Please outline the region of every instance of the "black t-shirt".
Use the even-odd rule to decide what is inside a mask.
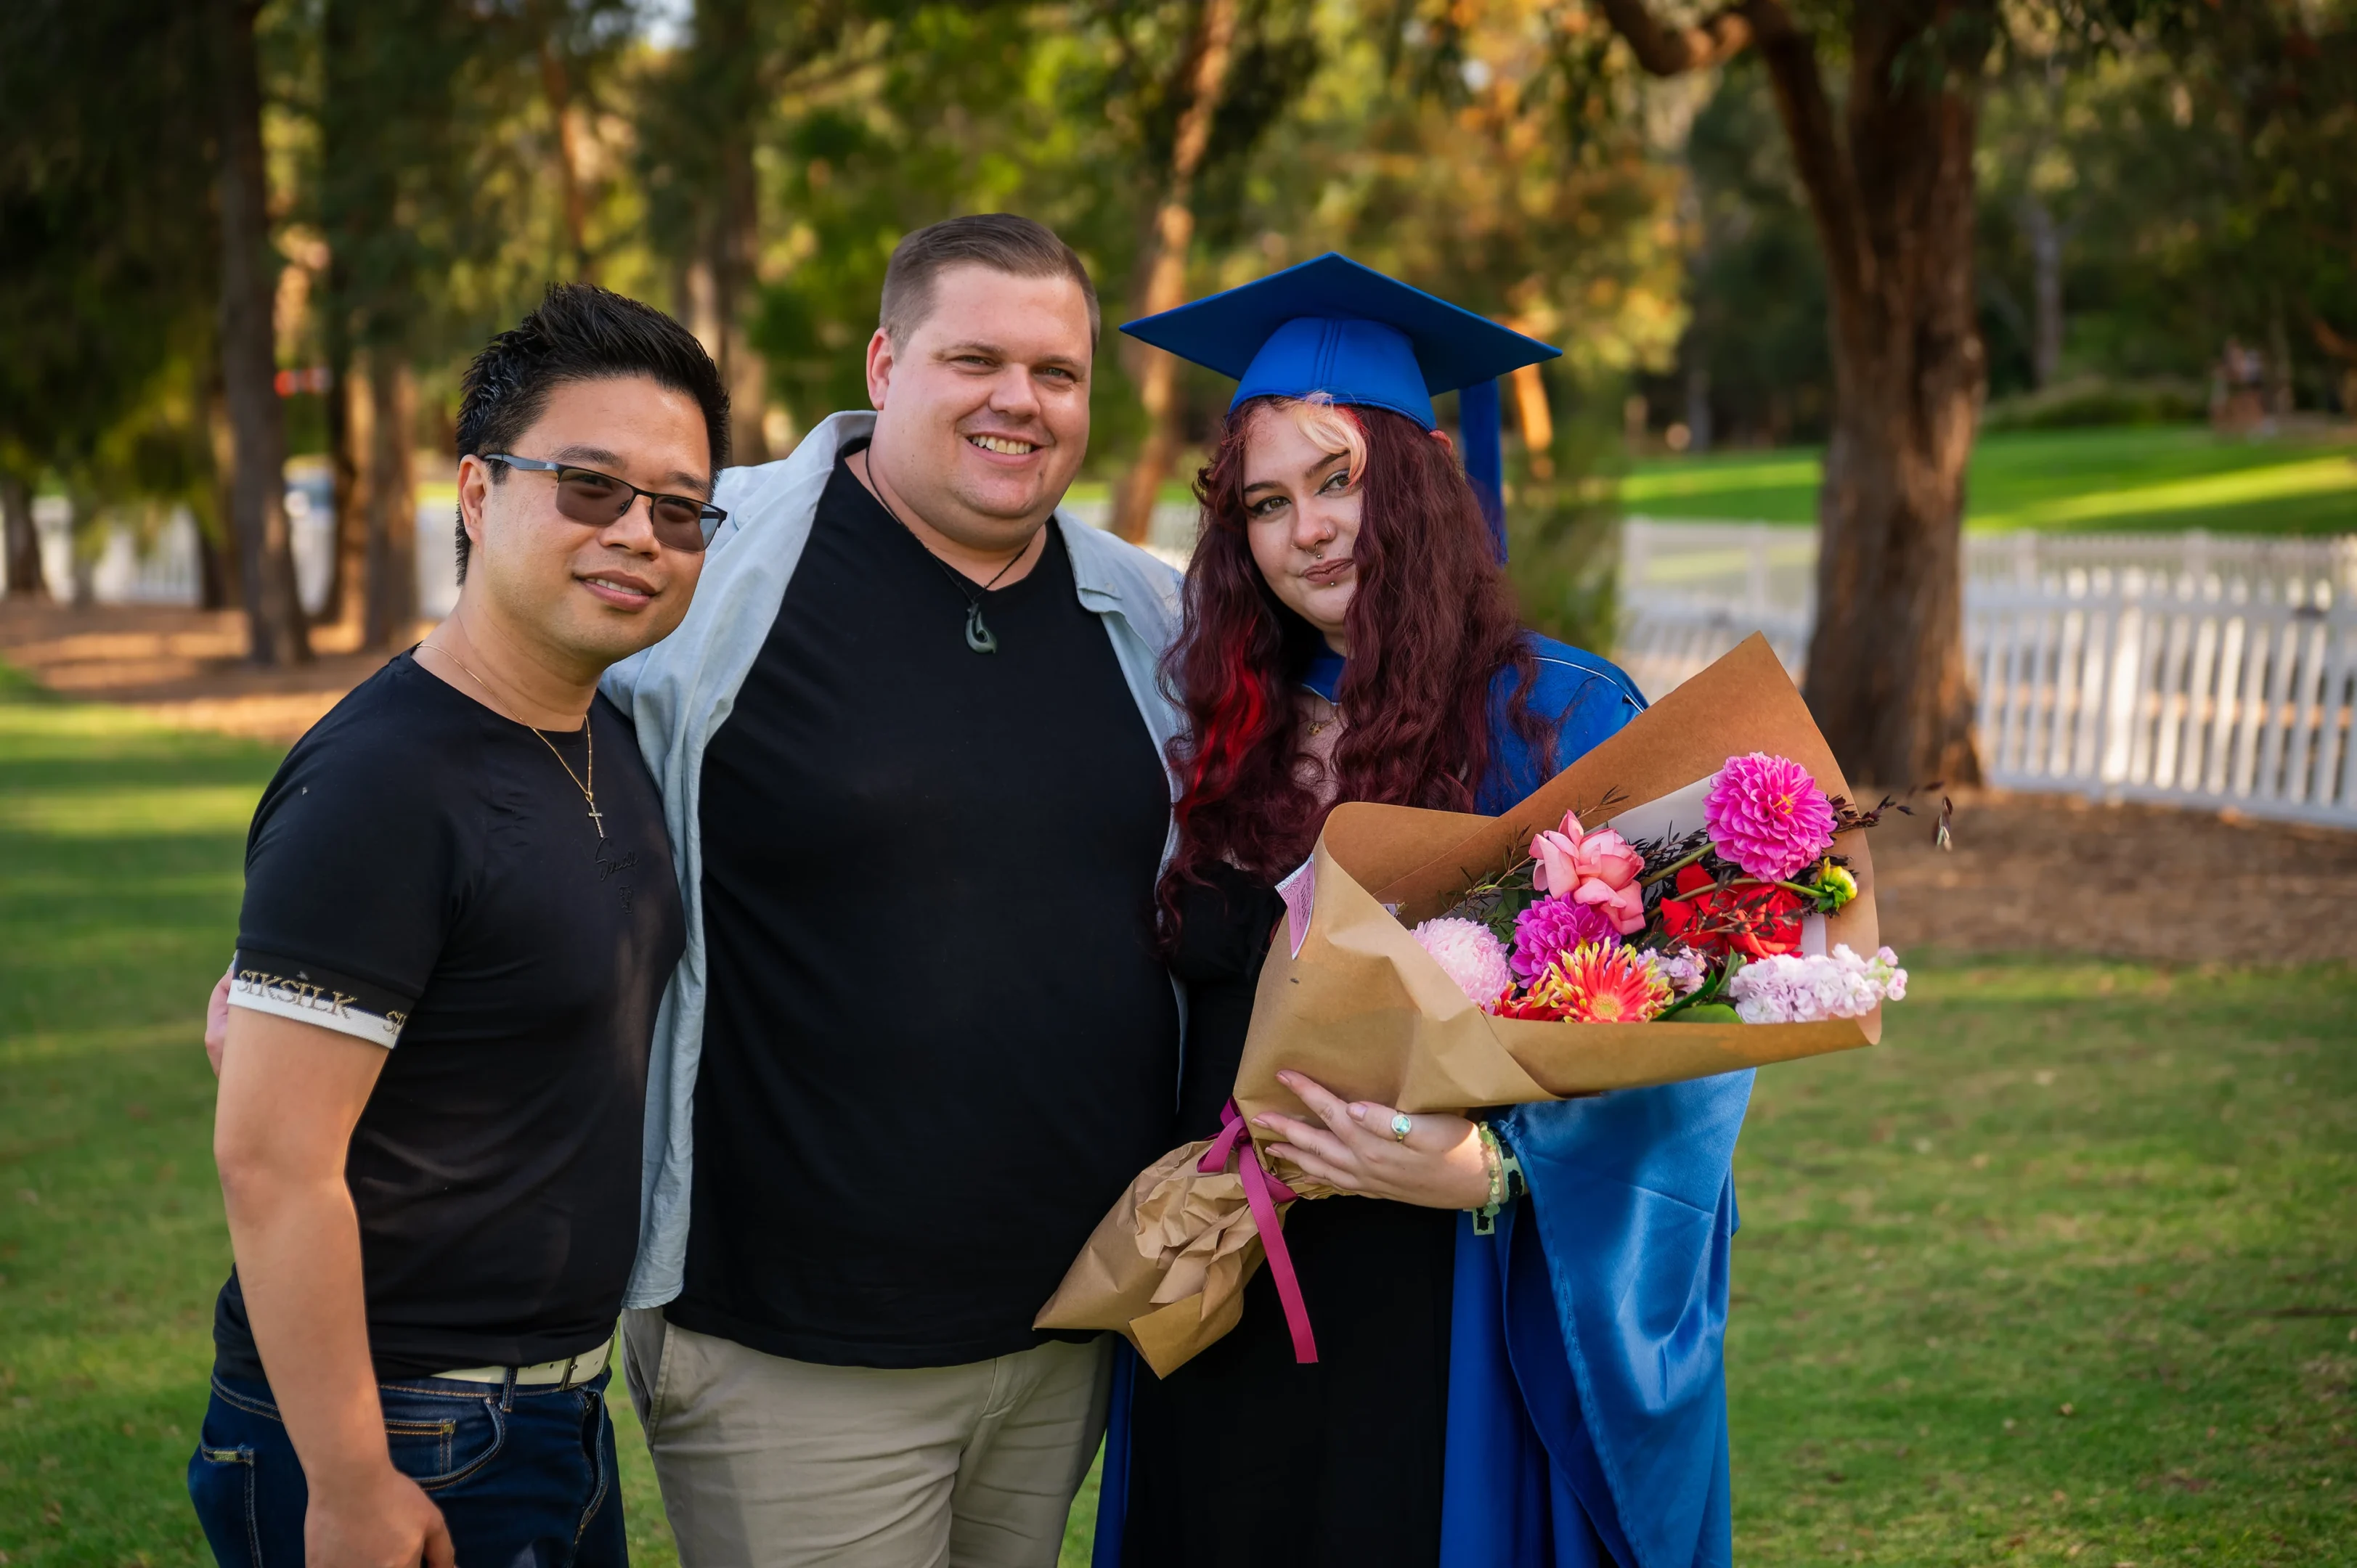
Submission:
[[[589,733],[546,734],[575,773],[587,779],[593,738],[602,839],[581,792],[542,739],[436,678],[404,652],[350,694],[296,746],[265,792],[252,824],[231,1001],[371,1040],[390,1052],[350,1142],[346,1176],[359,1218],[371,1348],[380,1379],[487,1365],[526,1365],[592,1348],[613,1328],[634,1254],[648,1054],[657,1004],[683,945],[683,921],[660,801],[626,717],[602,696],[593,704]],[[235,1273],[219,1295],[214,1335],[221,1366],[236,1376],[262,1376]]]
[[[1170,1146],[1179,1046],[1175,994],[1155,946],[1153,893],[1169,817],[1167,776],[1100,618],[1081,605],[1058,524],[1030,574],[985,600],[997,652],[975,654],[963,638],[968,596],[844,465],[837,466],[768,639],[705,757],[699,806],[709,992],[694,1107],[694,1159],[683,1293],[666,1311],[682,1326],[806,1362],[903,1368],[964,1364],[1039,1344],[1030,1325],[1095,1225],[1137,1172]]]

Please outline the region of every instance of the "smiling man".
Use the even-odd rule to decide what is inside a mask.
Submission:
[[[627,1556],[606,1391],[609,1350],[635,1245],[648,1053],[659,1000],[683,946],[683,918],[662,805],[626,717],[596,691],[608,665],[665,637],[684,615],[719,511],[709,497],[726,448],[726,399],[716,369],[692,335],[659,312],[593,287],[567,285],[492,342],[468,371],[458,423],[461,598],[452,618],[350,693],[294,747],[256,810],[228,1004],[215,1142],[236,1267],[217,1302],[214,1389],[188,1485],[219,1562],[367,1568],[452,1563],[623,1568]]]
[[[670,642],[616,669],[608,690],[629,699],[681,849],[689,940],[656,1045],[643,1242],[625,1323],[626,1361],[683,1557],[689,1567],[1049,1565],[1104,1422],[1107,1346],[1043,1337],[1030,1324],[1105,1208],[1170,1140],[1179,1013],[1155,941],[1154,889],[1168,836],[1171,791],[1162,755],[1176,718],[1156,687],[1156,658],[1177,628],[1177,575],[1142,552],[1054,513],[1084,454],[1098,306],[1079,258],[1039,224],[996,214],[952,220],[909,235],[893,254],[866,368],[875,410],[830,417],[787,460],[726,476],[719,499],[731,510],[695,609]]]

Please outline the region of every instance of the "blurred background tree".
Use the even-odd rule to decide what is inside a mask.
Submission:
[[[419,493],[447,483],[457,376],[471,350],[558,278],[588,277],[669,307],[702,336],[729,376],[739,462],[778,456],[828,411],[866,403],[860,360],[889,249],[909,228],[964,210],[1024,210],[1069,238],[1094,272],[1112,323],[1338,248],[1568,349],[1510,387],[1509,508],[1516,580],[1535,624],[1609,646],[1614,477],[1632,452],[1829,440],[1830,587],[1811,681],[1830,732],[1864,774],[1961,773],[1952,631],[1895,604],[1950,600],[1964,459],[1977,427],[2198,417],[2232,391],[2269,419],[2349,405],[2357,380],[2357,75],[2350,0],[1907,0],[1889,5],[1609,0],[209,0],[212,9],[25,0],[0,12],[0,502],[12,592],[39,591],[32,496],[68,497],[81,530],[188,507],[203,535],[208,602],[247,605],[256,658],[300,657],[305,627],[284,609],[280,464],[266,428],[332,478],[334,567],[315,620],[370,646],[404,637],[416,612],[415,530]],[[1223,381],[1108,339],[1082,493],[1134,538],[1178,498],[1230,392]],[[226,131],[221,27],[248,27],[260,171],[248,200]],[[2230,389],[2229,340],[2260,383]]]
[[[0,10],[0,511],[5,511],[8,591],[13,597],[44,593],[31,510],[32,490],[48,478],[80,504],[138,477],[111,461],[137,445],[107,441],[117,424],[150,424],[159,403],[178,395],[183,430],[202,432],[213,400],[212,381],[193,367],[211,365],[220,246],[210,198],[214,128],[210,110],[205,37],[195,15],[182,8],[159,20],[135,0],[37,0]],[[211,514],[214,499],[205,484],[148,473],[157,495],[185,489]]]

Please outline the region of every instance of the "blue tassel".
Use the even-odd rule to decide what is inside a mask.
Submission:
[[[1502,567],[1508,560],[1508,549],[1502,496],[1502,449],[1500,394],[1497,382],[1493,380],[1469,384],[1459,390],[1459,434],[1465,468],[1493,537],[1497,561]]]

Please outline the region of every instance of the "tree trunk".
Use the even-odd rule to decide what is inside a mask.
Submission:
[[[701,0],[696,12],[697,48],[710,61],[715,165],[705,260],[712,308],[711,336],[705,339],[730,395],[732,462],[745,466],[765,462],[770,457],[763,432],[767,396],[766,367],[748,337],[746,317],[752,306],[759,252],[759,184],[754,161],[754,138],[764,99],[753,8],[748,0]]]
[[[339,622],[364,619],[369,586],[369,467],[374,435],[374,404],[367,380],[358,373],[361,363],[346,344],[341,368],[334,370],[328,409],[335,564],[330,581],[328,604],[319,618]]]
[[[1894,0],[1852,7],[1846,135],[1820,77],[1814,39],[1777,0],[1747,0],[1695,27],[1662,27],[1640,0],[1599,0],[1603,9],[1646,70],[1663,76],[1715,65],[1746,46],[1760,50],[1820,241],[1827,276],[1835,402],[1821,499],[1817,603],[1804,690],[1813,715],[1855,788],[1977,782],[1972,692],[1962,645],[1962,523],[1965,472],[1986,377],[1975,317],[1972,252],[1975,215],[1973,157],[1981,70],[2001,25],[1995,0]]]
[[[2294,409],[2293,373],[2290,342],[2280,291],[2269,291],[2268,342],[2266,391],[2268,415],[2277,419],[2289,415]]]
[[[414,381],[405,359],[393,348],[379,346],[367,354],[371,413],[368,472],[365,484],[367,596],[361,642],[366,649],[386,649],[411,637],[418,618],[413,433],[414,419]]]
[[[1555,475],[1552,454],[1554,432],[1550,405],[1541,366],[1529,363],[1512,372],[1511,380],[1528,468],[1534,480],[1551,481]]]
[[[2051,384],[2058,374],[2063,340],[2062,251],[2065,232],[2044,200],[2032,193],[2021,199],[2020,214],[2031,252],[2033,269],[2033,375],[2036,385],[2042,388]]]
[[[88,493],[70,484],[66,489],[67,521],[66,536],[69,542],[69,600],[75,606],[87,608],[94,604],[95,571],[101,540],[85,536],[97,534],[95,508]]]
[[[1711,400],[1712,375],[1706,365],[1695,363],[1688,367],[1684,380],[1685,421],[1689,430],[1689,454],[1699,455],[1709,452],[1715,444],[1715,425]]]
[[[355,375],[357,361],[352,338],[347,275],[341,256],[330,256],[322,315],[329,381],[326,401],[332,515],[332,562],[326,596],[314,624],[339,624],[360,616],[366,594],[365,558],[367,532],[364,469],[370,437],[370,401],[366,383]]]
[[[229,608],[236,597],[234,578],[228,555],[203,520],[199,518],[196,530],[199,577],[198,607],[208,612]]]
[[[714,305],[719,345],[718,366],[730,396],[732,463],[749,466],[770,460],[764,430],[768,391],[765,361],[750,343],[746,317],[752,306],[759,242],[758,187],[749,137],[741,132],[723,137],[720,199],[711,270]]]
[[[709,246],[705,246],[677,269],[674,290],[675,301],[673,314],[683,321],[717,365],[724,350],[720,326],[716,308]]]
[[[1978,57],[1943,61],[1949,75],[1937,86],[1923,81],[1929,32],[1958,22],[1956,4],[1860,7],[1853,32],[1846,160],[1834,138],[1811,40],[1792,28],[1762,38],[1782,117],[1796,150],[1827,258],[1835,404],[1821,494],[1817,603],[1804,693],[1818,724],[1855,787],[1902,789],[1931,781],[1977,782],[1972,690],[1963,651],[1961,533],[1965,478],[1986,371],[1975,317],[1973,257]]]
[[[224,395],[216,373],[207,378],[201,393],[212,466],[212,513],[207,535],[208,576],[203,591],[207,609],[221,609],[243,603],[242,576],[234,521],[234,444]]]
[[[1146,283],[1139,302],[1142,316],[1174,308],[1185,301],[1185,272],[1193,230],[1192,193],[1223,93],[1237,18],[1237,0],[1203,0],[1188,60],[1188,99],[1177,127],[1167,181],[1140,269]],[[1120,537],[1135,544],[1146,539],[1158,490],[1177,457],[1181,437],[1177,393],[1178,360],[1167,352],[1140,345],[1133,360],[1148,430],[1142,448],[1116,490],[1111,528]]]
[[[297,593],[285,501],[283,411],[274,385],[275,353],[273,308],[277,267],[270,239],[254,26],[258,0],[206,0],[214,48],[220,129],[219,200],[223,245],[220,331],[224,394],[232,439],[232,525],[239,547],[251,660],[264,665],[309,661],[310,651]]]
[[[559,6],[544,17],[539,47],[539,59],[544,92],[553,123],[555,168],[574,277],[580,281],[595,281],[587,242],[586,196],[578,172],[576,124],[572,113],[569,73],[555,32],[565,11]]]
[[[0,472],[0,523],[5,525],[6,598],[37,601],[48,596],[42,568],[38,537],[32,513],[30,487],[23,477],[14,472]]]

